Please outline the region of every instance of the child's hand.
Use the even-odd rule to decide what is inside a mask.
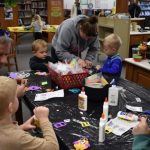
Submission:
[[[27,80],[25,79],[23,79],[19,82],[21,82],[21,85],[18,85],[17,88],[17,96],[18,98],[23,96],[25,92],[25,87],[27,83]]]
[[[137,126],[134,127],[132,131],[133,135],[147,134],[150,134],[150,128],[148,126],[147,122],[147,118],[141,117],[140,122]]]
[[[33,129],[37,127],[32,124],[34,117],[33,116],[21,125],[20,126],[21,129],[26,130]]]
[[[102,67],[99,65],[97,65],[96,68],[98,70]]]
[[[43,106],[38,106],[40,107],[35,107],[35,109],[33,111],[35,115],[35,117],[39,120],[45,120],[43,121],[48,120],[49,120],[48,117],[49,113],[49,109],[48,108]]]

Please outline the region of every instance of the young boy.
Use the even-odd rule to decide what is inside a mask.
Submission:
[[[23,131],[23,130],[27,130],[36,127],[31,124],[32,120],[33,122],[33,117],[26,121],[23,125],[19,126],[18,125],[13,123],[12,119],[12,115],[17,111],[18,107],[18,100],[16,92],[17,86],[16,81],[7,77],[1,76],[0,77],[0,149],[3,150],[47,150],[51,149],[54,150],[58,150],[59,148],[57,140],[51,123],[50,123],[48,118],[49,112],[48,108],[44,107],[41,106],[34,109],[34,111],[35,117],[39,120],[41,131],[42,129],[43,134],[43,138],[39,138],[31,136],[28,132]]]
[[[97,67],[95,68],[99,71],[97,72],[102,72],[102,73],[107,80],[110,81],[114,78],[117,79],[119,76],[120,78],[122,67],[122,60],[119,54],[118,55],[118,51],[122,43],[121,39],[118,35],[114,34],[111,34],[104,39],[103,48],[104,52],[108,57],[105,62],[102,68],[100,65],[95,66]]]
[[[29,64],[31,69],[35,71],[48,72],[48,66],[47,68],[48,62],[52,62],[55,63],[56,61],[52,58],[49,56],[48,55],[48,46],[47,42],[41,39],[37,39],[39,40],[35,40],[32,44],[32,51],[34,55],[30,60]]]
[[[147,122],[147,118],[141,117],[140,122],[136,127],[134,127],[132,131],[134,136],[134,140],[132,148],[132,150],[149,150],[150,148],[150,129]]]

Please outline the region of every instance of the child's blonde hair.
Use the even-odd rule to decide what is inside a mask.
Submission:
[[[105,36],[104,42],[108,41],[110,46],[113,48],[114,48],[118,51],[121,45],[122,45],[122,41],[120,37],[116,34],[112,34],[108,35],[106,38]]]
[[[17,84],[16,81],[10,78],[4,76],[0,76],[0,116],[4,116],[2,115],[6,112],[5,111],[7,108],[10,102],[14,100],[15,98],[17,88]]]
[[[37,20],[38,21],[40,25],[42,25],[42,21],[40,15],[36,14],[34,17],[35,21]]]
[[[35,53],[39,50],[40,47],[47,48],[48,46],[47,42],[41,39],[39,39],[35,40],[32,44],[32,52]]]

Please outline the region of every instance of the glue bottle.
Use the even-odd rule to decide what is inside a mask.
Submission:
[[[132,121],[137,121],[138,120],[138,116],[131,113],[127,113],[125,112],[119,111],[117,115],[117,117],[118,117],[125,120]]]
[[[108,97],[109,105],[112,106],[117,106],[118,104],[118,95],[119,91],[117,87],[115,86],[117,85],[112,85],[112,87],[110,87],[108,93]]]
[[[84,87],[82,87],[82,90],[78,97],[78,108],[83,111],[87,111],[87,95],[85,94]]]
[[[105,117],[106,123],[108,120],[108,118],[109,106],[107,97],[106,96],[103,106],[103,112]]]
[[[104,113],[102,113],[102,115],[100,119],[99,126],[99,142],[104,142],[105,140],[105,126],[106,122]]]

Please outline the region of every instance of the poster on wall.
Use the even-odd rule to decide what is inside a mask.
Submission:
[[[61,2],[61,1],[52,0],[51,3],[51,17],[61,17],[62,15]]]
[[[61,17],[62,14],[61,9],[60,7],[51,7],[51,16],[54,17]]]
[[[88,5],[88,0],[80,0],[80,4],[83,5]]]

